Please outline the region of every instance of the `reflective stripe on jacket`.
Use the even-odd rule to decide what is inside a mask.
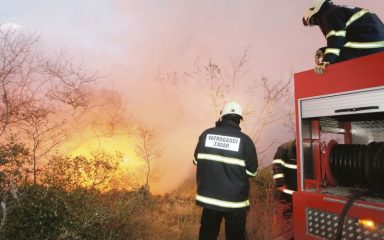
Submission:
[[[205,130],[200,136],[195,150],[193,163],[197,166],[196,174],[197,186],[196,204],[211,209],[221,211],[234,211],[245,210],[249,205],[248,193],[249,189],[249,185],[248,178],[256,176],[258,167],[256,150],[253,142],[247,135],[241,132],[239,126],[233,122],[228,120],[222,120],[216,123],[216,127]]]

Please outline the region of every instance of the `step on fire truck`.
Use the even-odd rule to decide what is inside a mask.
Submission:
[[[384,53],[379,53],[328,66],[326,74],[321,76],[316,75],[313,70],[303,72],[295,74],[295,97],[298,173],[298,191],[293,194],[293,206],[294,238],[298,240],[317,239],[323,239],[384,240]]]

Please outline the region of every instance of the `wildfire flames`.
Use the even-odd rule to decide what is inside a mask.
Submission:
[[[100,190],[107,190],[113,188],[119,188],[130,189],[132,186],[132,181],[127,180],[127,177],[132,177],[132,174],[136,174],[135,179],[136,185],[141,184],[142,177],[138,174],[142,172],[145,167],[145,162],[136,154],[137,143],[135,138],[126,134],[98,137],[92,132],[88,132],[87,134],[79,134],[66,141],[61,147],[61,151],[64,155],[72,158],[80,156],[85,157],[89,159],[93,159],[92,156],[94,153],[102,151],[104,153],[111,156],[119,156],[117,170],[115,170],[113,174],[114,184],[100,187]],[[82,179],[82,185],[85,187],[90,185],[88,179]]]
[[[71,156],[82,156],[89,157],[94,151],[102,150],[109,154],[120,153],[122,156],[122,160],[120,166],[123,169],[135,169],[139,168],[143,166],[143,161],[137,157],[135,150],[136,146],[134,140],[127,136],[112,136],[110,137],[99,137],[77,138],[73,139],[65,144],[68,150],[68,154]]]

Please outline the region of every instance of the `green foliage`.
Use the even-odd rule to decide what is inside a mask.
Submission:
[[[62,208],[63,203],[58,192],[41,186],[24,186],[22,190],[23,195],[18,201],[14,200],[12,213],[8,214],[6,223],[4,228],[0,233],[1,239],[54,239],[60,232],[63,225],[63,220],[62,216],[65,215],[65,208]]]
[[[99,151],[90,157],[69,157],[55,156],[51,158],[45,170],[45,176],[39,184],[32,185],[25,181],[13,190],[18,192],[17,197],[0,200],[6,203],[5,225],[0,226],[0,239],[40,239],[128,239],[136,233],[138,229],[146,229],[133,217],[132,212],[142,213],[136,209],[148,209],[142,205],[147,203],[143,199],[142,194],[137,192],[106,192],[107,186],[115,175],[121,156],[117,154],[112,156]],[[23,156],[27,155],[28,151],[15,141],[10,141],[5,145],[0,146],[2,165],[6,170],[22,168],[25,163]],[[22,178],[27,176],[27,172],[17,172],[16,176]],[[9,177],[0,179],[0,183],[3,187],[8,181]],[[3,196],[13,189],[3,189]],[[0,208],[0,218],[3,214]],[[97,190],[101,188],[104,192]]]
[[[23,183],[27,179],[28,175],[28,170],[24,167],[30,157],[29,151],[25,145],[19,142],[19,141],[15,135],[12,135],[7,138],[6,144],[0,144],[0,191],[4,193],[10,189],[11,184],[15,187]]]
[[[64,230],[61,236],[67,239],[124,239],[124,236],[130,236],[130,221],[131,215],[129,214],[134,206],[135,205],[127,206],[123,204],[122,205],[123,199],[129,198],[128,195],[116,193],[107,193],[103,194],[97,191],[78,188],[74,192],[66,193],[65,206],[67,214],[65,217]],[[114,200],[114,196],[119,198]]]
[[[138,233],[142,234],[146,231],[146,227],[132,214],[143,214],[145,208],[143,199],[138,197],[139,193],[127,192],[116,192],[102,193],[98,191],[80,188],[70,192],[66,191],[61,188],[49,188],[39,185],[29,185],[21,189],[23,196],[14,204],[12,214],[9,214],[4,228],[0,230],[0,239],[31,240],[50,239],[111,239],[122,240],[139,238]]]
[[[45,174],[44,182],[49,185],[53,185],[60,186],[65,189],[71,190],[81,186],[81,178],[82,174],[81,167],[85,162],[86,158],[81,156],[72,158],[64,156],[60,156],[56,155],[58,156],[54,156],[49,160]]]

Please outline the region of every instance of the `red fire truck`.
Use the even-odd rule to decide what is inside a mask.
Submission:
[[[384,53],[379,53],[328,66],[326,74],[321,76],[315,74],[313,70],[302,72],[295,74],[295,97],[298,173],[298,191],[293,194],[293,204],[294,238],[298,240],[315,239],[323,239],[384,240]]]

